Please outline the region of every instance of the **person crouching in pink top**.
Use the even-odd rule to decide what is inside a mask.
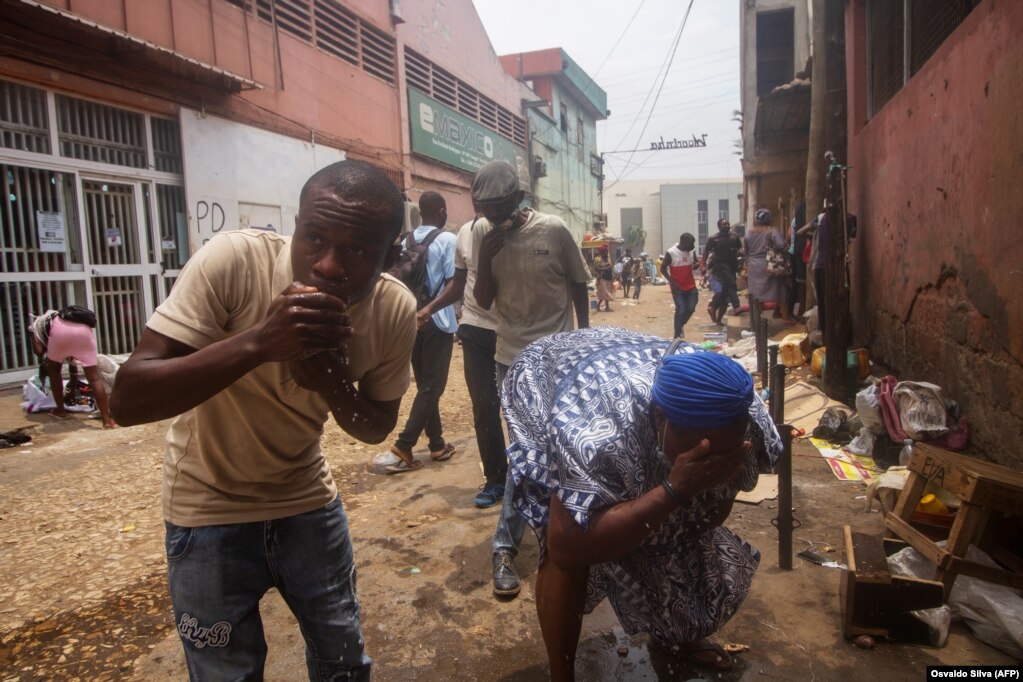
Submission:
[[[34,320],[31,325],[33,348],[36,354],[45,357],[45,364],[56,406],[50,413],[59,418],[67,418],[63,398],[64,392],[61,371],[64,359],[75,359],[83,365],[86,377],[93,390],[97,406],[102,418],[104,428],[115,428],[116,424],[110,414],[108,397],[97,367],[97,346],[93,329],[85,324],[62,319],[56,314],[48,313]]]

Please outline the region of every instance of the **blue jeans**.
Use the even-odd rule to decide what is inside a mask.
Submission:
[[[671,290],[675,307],[674,322],[674,338],[681,338],[684,326],[695,312],[697,306],[699,294],[696,288],[686,291],[673,286]]]
[[[238,680],[262,680],[267,649],[259,609],[260,598],[272,587],[276,587],[298,621],[306,643],[306,658],[309,680],[370,680],[370,659],[364,654],[364,641],[360,627],[360,608],[356,593],[356,575],[346,516],[339,498],[324,507],[304,514],[268,521],[189,528],[165,523],[169,586],[177,629],[183,645],[191,681]]]
[[[501,511],[492,541],[492,550],[495,554],[500,551],[507,552],[513,557],[517,555],[525,527],[524,520],[514,508],[513,499],[514,483],[510,466],[509,466],[505,486],[505,494],[503,498]],[[498,390],[500,394],[510,366],[495,362],[496,366]]]

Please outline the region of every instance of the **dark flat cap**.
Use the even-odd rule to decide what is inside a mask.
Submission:
[[[506,161],[496,160],[483,165],[476,174],[472,185],[471,192],[472,197],[476,202],[483,203],[495,202],[509,198],[516,194],[520,189],[518,174],[513,166]]]

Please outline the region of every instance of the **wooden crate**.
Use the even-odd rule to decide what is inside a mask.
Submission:
[[[970,543],[978,545],[993,514],[1023,516],[1023,474],[1004,467],[924,444],[916,444],[909,466],[910,473],[893,512],[886,517],[886,527],[891,534],[906,541],[936,565],[936,576],[944,585],[947,598],[958,573],[1019,589],[1023,588],[1023,573],[995,568],[966,560],[965,555]],[[940,547],[910,524],[913,513],[929,482],[944,488],[960,499],[961,505],[944,548]]]
[[[883,540],[879,537],[852,531],[850,526],[844,526],[845,554],[848,569],[844,570],[840,586],[840,594],[843,628],[843,635],[848,638],[864,634],[899,641],[926,644],[931,640],[928,625],[910,615],[911,611],[941,606],[944,600],[942,582],[905,576],[893,575],[888,568],[887,557],[907,545],[899,540]]]

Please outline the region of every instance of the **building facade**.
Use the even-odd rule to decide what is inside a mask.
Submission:
[[[1018,176],[1023,167],[1023,120],[1019,103],[1023,97],[1023,3],[975,0],[942,3],[847,0],[845,17],[848,95],[848,205],[859,218],[859,234],[852,245],[851,309],[857,336],[901,378],[933,382],[959,404],[970,423],[972,444],[987,455],[1018,470],[1023,467],[1018,445],[1023,439],[1023,296],[1023,249],[1019,237],[1023,195]]]
[[[651,256],[663,253],[679,240],[681,233],[689,232],[695,237],[701,254],[708,238],[716,232],[716,223],[721,217],[737,223],[741,210],[742,183],[733,181],[709,179],[690,181],[655,180],[619,181],[605,196],[609,233],[627,239],[630,226],[640,226],[646,233],[646,240],[634,255],[646,250]]]
[[[584,234],[595,230],[602,222],[600,214],[600,185],[602,181],[602,160],[597,150],[596,121],[607,119],[607,95],[560,47],[531,52],[504,55],[500,58],[506,72],[529,87],[534,94],[532,101],[526,103],[530,130],[530,157],[533,184],[531,189],[536,209],[562,217],[577,240],[581,241]]]
[[[776,214],[781,225],[787,225],[792,216],[794,200],[802,198],[806,181],[806,163],[810,117],[810,84],[803,72],[811,55],[810,0],[758,0],[741,3],[740,23],[741,37],[740,45],[742,112],[742,164],[744,175],[744,221],[751,222],[753,213],[757,208],[766,207]]]
[[[534,96],[524,85],[504,72],[470,0],[452,0],[443,4],[369,0],[73,0],[0,0],[0,33],[6,46],[0,59],[0,174],[7,188],[0,211],[0,301],[0,383],[22,380],[37,365],[25,327],[29,315],[76,302],[96,310],[100,353],[130,353],[140,337],[146,319],[166,295],[187,257],[220,231],[250,227],[292,233],[301,183],[318,168],[345,158],[363,159],[383,168],[413,202],[426,189],[444,193],[453,225],[473,215],[468,190],[475,170],[490,158],[506,158],[519,168],[523,188],[530,188],[527,126],[521,102]]]

